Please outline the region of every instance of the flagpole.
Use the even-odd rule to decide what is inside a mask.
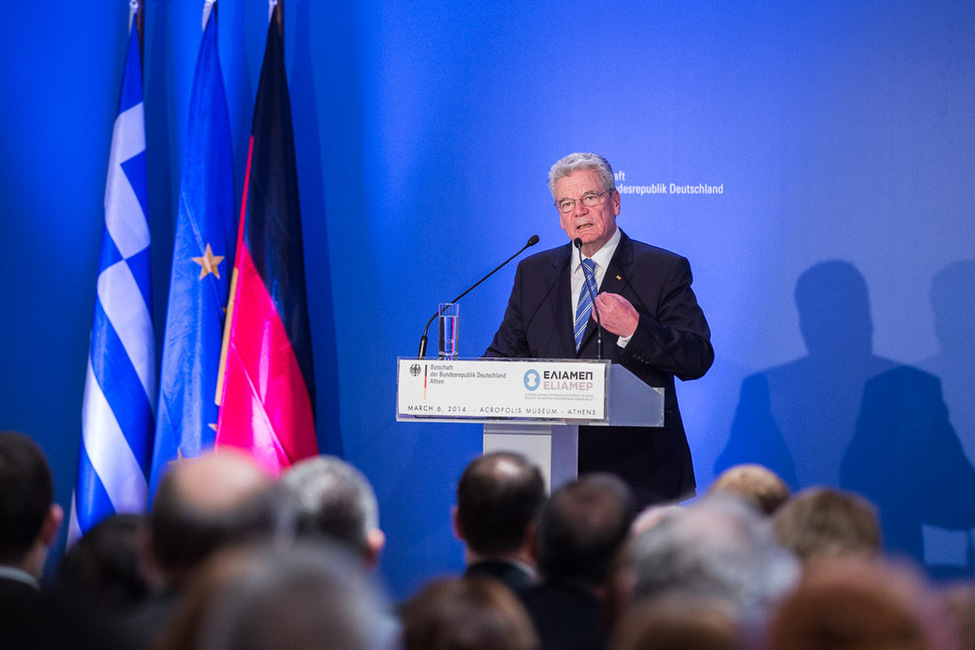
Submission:
[[[144,3],[140,0],[129,0],[130,13],[129,26],[131,31],[134,21],[134,26],[137,32],[139,44],[140,66],[144,60],[144,53],[143,49],[144,37],[144,24],[145,20]]]

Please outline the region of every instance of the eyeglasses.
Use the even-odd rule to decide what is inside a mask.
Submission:
[[[579,199],[564,198],[555,202],[555,205],[561,213],[569,213],[575,208],[577,200],[581,202],[583,206],[588,208],[595,207],[604,203],[609,192],[611,191],[607,190],[600,193],[592,192],[588,192]]]

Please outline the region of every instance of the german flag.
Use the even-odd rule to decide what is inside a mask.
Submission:
[[[298,461],[318,453],[314,422],[314,383],[292,121],[283,50],[283,3],[277,4],[271,19],[256,100],[249,146],[229,310],[222,355],[222,382],[217,388],[220,404],[215,447],[239,447],[250,452],[261,465],[276,475]]]

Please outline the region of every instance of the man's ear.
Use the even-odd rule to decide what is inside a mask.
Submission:
[[[53,545],[63,521],[64,515],[63,508],[58,504],[54,503],[50,507],[44,519],[40,532],[40,537],[45,547],[49,547]]]
[[[367,563],[370,567],[374,567],[378,566],[379,560],[386,543],[386,537],[383,531],[377,527],[368,531],[366,538],[366,559]]]
[[[457,539],[461,541],[465,541],[465,536],[462,528],[458,518],[458,510],[456,505],[451,507],[451,517],[452,527],[455,535]]]

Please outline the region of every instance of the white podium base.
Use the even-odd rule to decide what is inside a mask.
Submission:
[[[524,423],[507,421],[484,425],[483,442],[483,452],[510,451],[521,453],[540,468],[549,493],[566,483],[576,478],[578,473],[578,425]]]

